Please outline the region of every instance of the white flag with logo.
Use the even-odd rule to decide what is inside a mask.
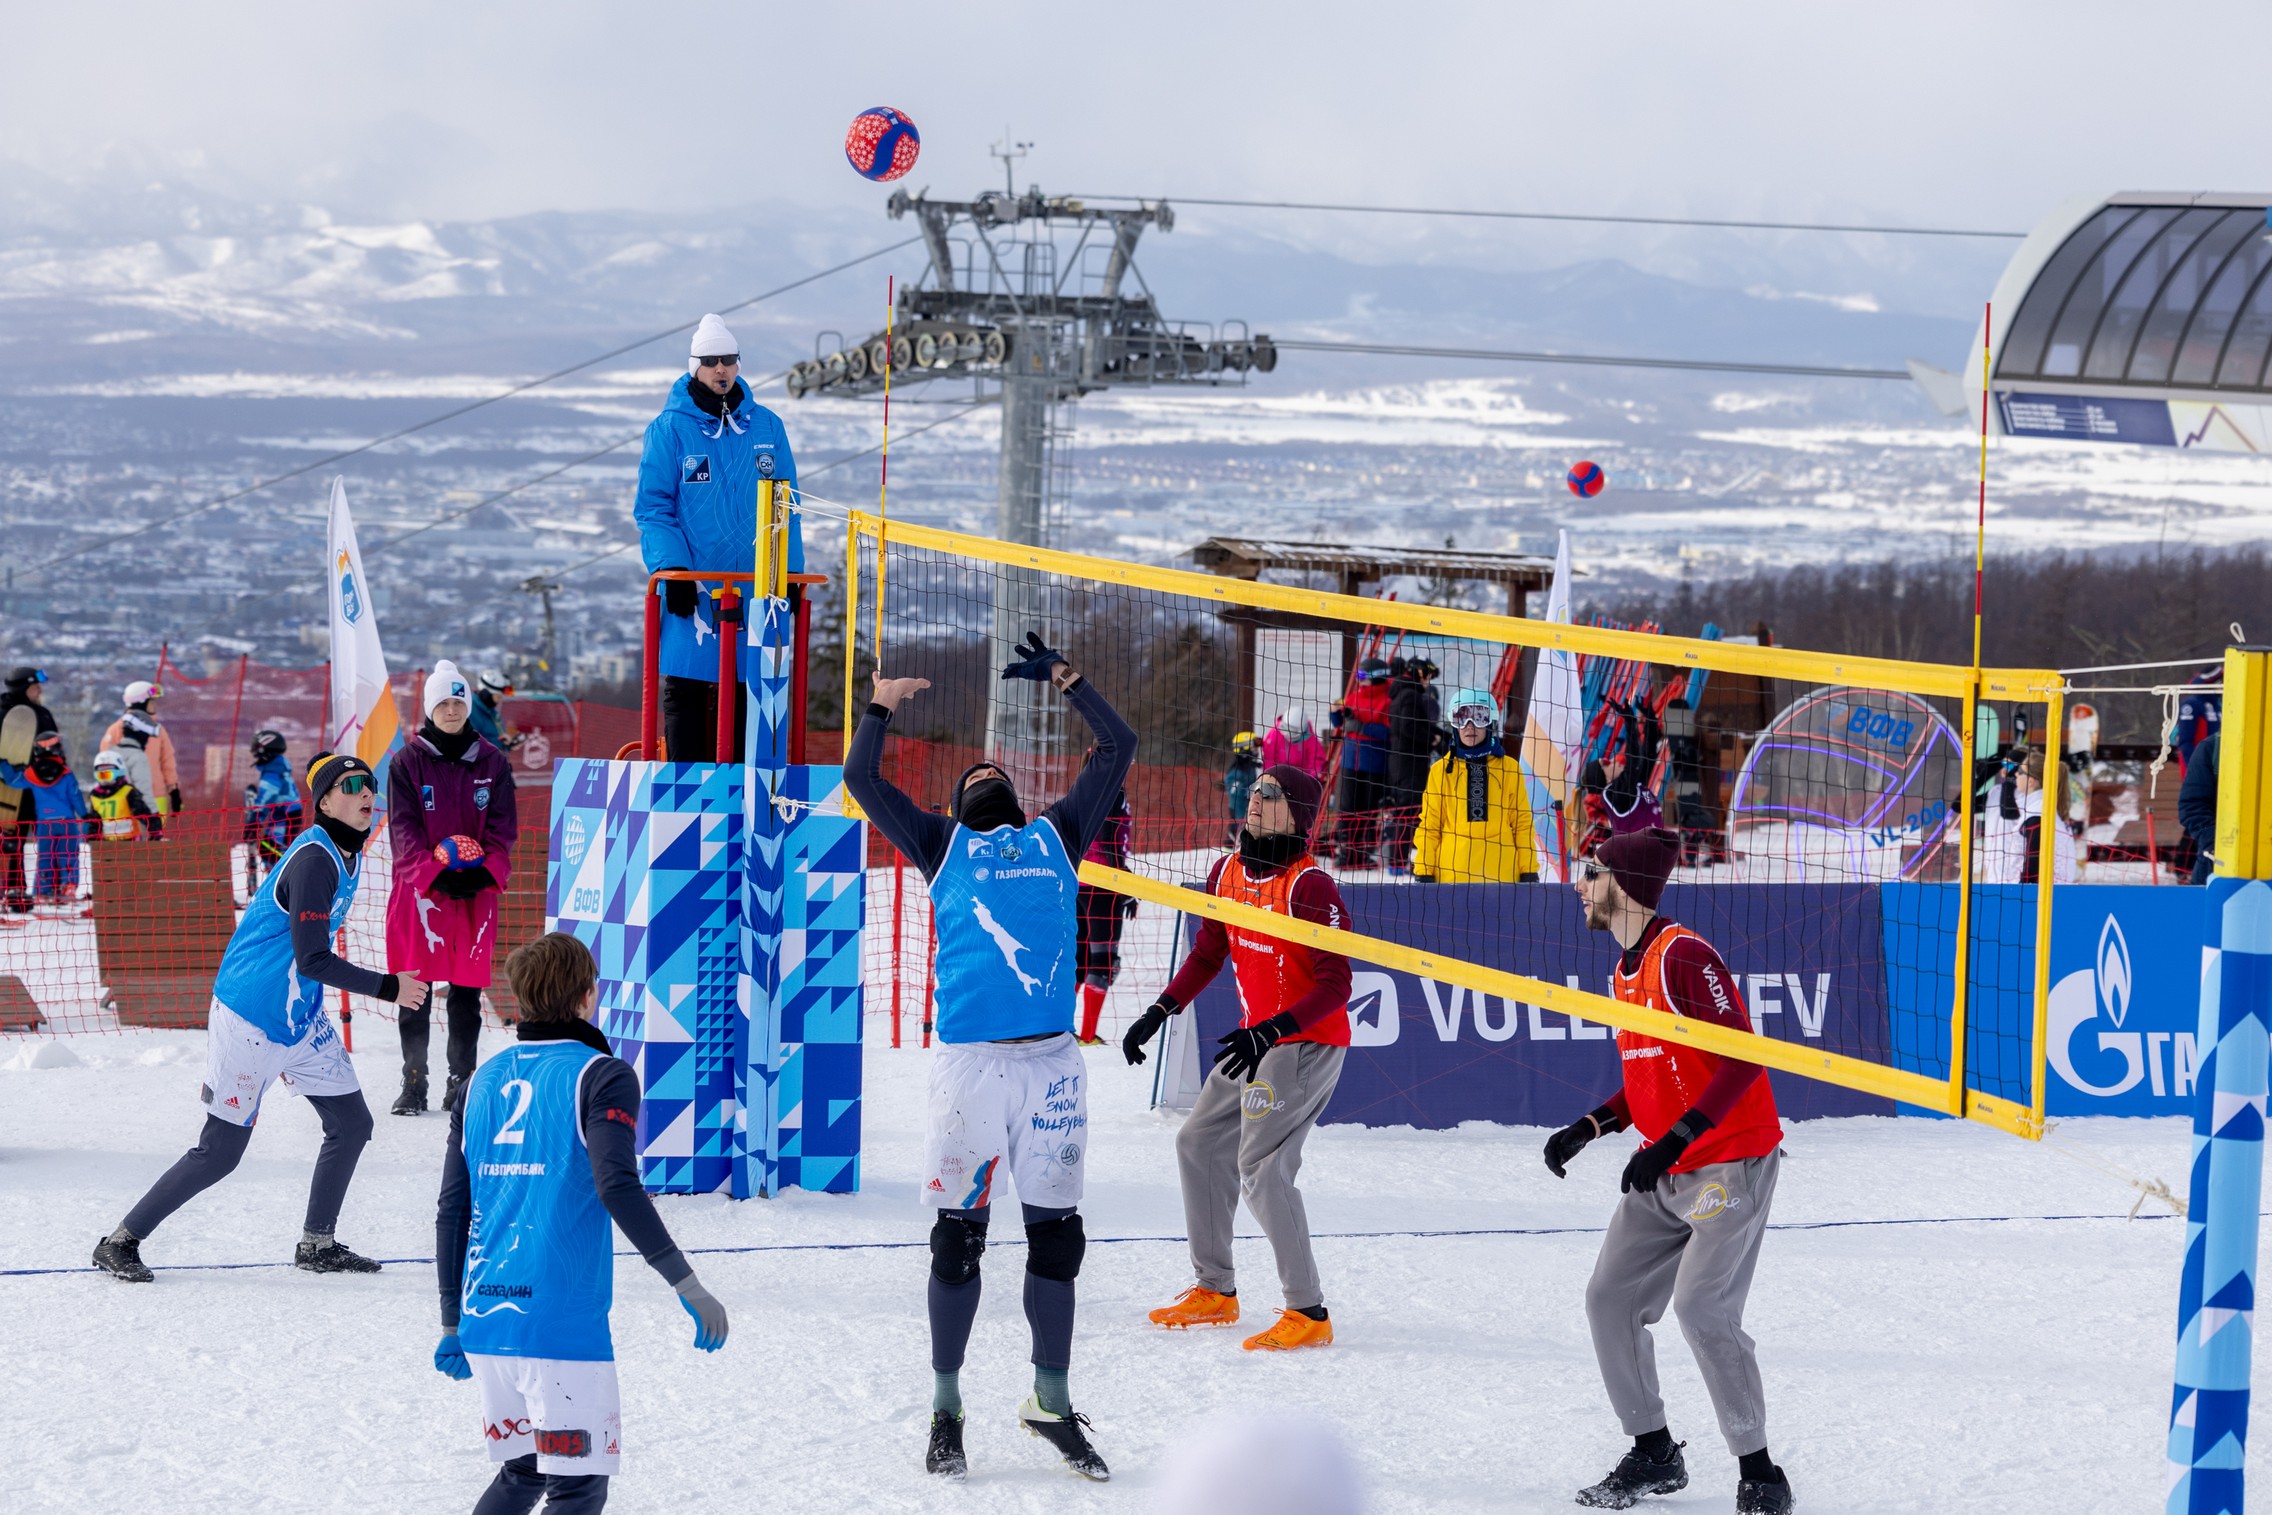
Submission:
[[[1563,882],[1569,879],[1568,832],[1584,823],[1575,806],[1572,776],[1584,729],[1583,698],[1576,654],[1566,649],[1550,648],[1541,651],[1535,672],[1520,757],[1530,793],[1538,855]],[[1561,530],[1546,618],[1551,623],[1569,624],[1570,620],[1571,551],[1567,528]],[[1555,806],[1561,807],[1562,824],[1556,825]]]
[[[365,574],[342,478],[333,479],[327,541],[331,676],[325,749],[359,756],[378,773],[400,737],[399,721],[375,618],[375,608]]]

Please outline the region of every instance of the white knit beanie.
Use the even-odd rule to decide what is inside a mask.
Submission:
[[[443,699],[456,699],[470,703],[471,687],[452,660],[444,659],[438,661],[426,678],[423,690],[422,714],[428,717]]]
[[[699,358],[739,353],[739,343],[717,314],[704,314],[691,339],[687,371],[691,374],[697,370]]]

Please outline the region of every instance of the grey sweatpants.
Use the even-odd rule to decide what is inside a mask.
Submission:
[[[1665,1176],[1653,1193],[1626,1192],[1612,1218],[1586,1293],[1586,1306],[1597,1357],[1611,1403],[1627,1435],[1637,1436],[1667,1426],[1650,1331],[1670,1301],[1701,1372],[1730,1453],[1739,1457],[1767,1446],[1763,1389],[1752,1340],[1741,1324],[1779,1170],[1780,1148],[1760,1157]]]
[[[1296,1184],[1305,1138],[1325,1106],[1340,1076],[1348,1049],[1305,1041],[1276,1045],[1264,1057],[1253,1083],[1234,1081],[1218,1071],[1209,1074],[1176,1140],[1190,1249],[1199,1285],[1222,1292],[1235,1291],[1232,1230],[1241,1193],[1272,1245],[1287,1308],[1308,1309],[1324,1304],[1304,1204]]]

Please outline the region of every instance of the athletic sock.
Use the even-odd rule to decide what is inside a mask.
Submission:
[[[1635,1450],[1652,1461],[1662,1462],[1669,1459],[1676,1449],[1668,1427],[1662,1427],[1635,1437]]]
[[[1328,1309],[1321,1305],[1314,1307],[1296,1307],[1299,1313],[1314,1321],[1324,1322],[1329,1319]]]
[[[318,1231],[304,1228],[300,1243],[319,1250],[332,1244],[335,1238],[335,1231]]]
[[[1036,1366],[1034,1376],[1035,1397],[1041,1408],[1061,1417],[1071,1414],[1069,1391],[1069,1370]]]
[[[963,1414],[963,1405],[959,1390],[959,1372],[935,1372],[933,1409],[959,1417]]]
[[[1742,1480],[1772,1483],[1784,1481],[1781,1471],[1773,1462],[1766,1447],[1743,1455],[1739,1459],[1739,1476]]]
[[[122,1222],[106,1239],[115,1243],[123,1244],[137,1242],[141,1239]]]

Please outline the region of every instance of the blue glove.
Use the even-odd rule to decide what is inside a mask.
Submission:
[[[675,1286],[684,1308],[697,1324],[693,1346],[700,1350],[713,1353],[724,1345],[728,1334],[728,1322],[725,1307],[690,1274]]]
[[[466,1381],[473,1375],[455,1329],[444,1333],[435,1351],[433,1360],[436,1370],[456,1381]]]
[[[1044,643],[1038,630],[1030,630],[1024,640],[1016,647],[1017,659],[1003,668],[1001,676],[1002,680],[1021,679],[1040,681],[1048,678],[1052,668],[1065,662],[1062,654],[1050,648]]]

